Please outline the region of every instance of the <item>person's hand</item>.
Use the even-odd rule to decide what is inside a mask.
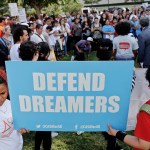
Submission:
[[[116,133],[119,131],[117,130],[112,128],[110,124],[108,124],[108,132],[107,132],[109,135],[116,136]]]
[[[78,52],[81,53],[83,52],[79,49]]]
[[[8,60],[10,60],[10,55],[8,55]]]
[[[11,43],[8,47],[9,51],[10,50],[12,46]]]
[[[29,130],[21,128],[21,129],[17,131],[21,134],[29,133]]]
[[[111,56],[110,60],[115,60],[115,56]]]

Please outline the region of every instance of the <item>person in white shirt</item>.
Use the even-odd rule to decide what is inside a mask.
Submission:
[[[67,55],[68,55],[67,52],[67,47],[68,33],[69,35],[71,31],[70,30],[66,24],[64,18],[60,20],[60,24],[61,30],[64,35],[64,54]]]
[[[46,41],[42,34],[43,30],[43,25],[39,24],[36,25],[36,30],[34,34],[31,36],[30,41],[32,41],[38,44],[38,43],[42,42],[46,42]]]
[[[59,45],[58,47],[60,47],[60,49],[59,48],[57,48],[58,49],[56,56],[57,57],[57,55],[59,55],[59,53],[60,51],[63,51],[63,40],[65,39],[63,37],[64,36],[64,33],[62,31],[58,21],[57,21],[54,22],[54,27],[52,33],[54,33],[54,36],[56,40],[56,43],[58,43]],[[59,52],[58,52],[59,51]]]
[[[18,131],[14,129],[13,122],[12,114],[11,105],[10,101],[7,99],[8,93],[8,89],[6,77],[6,73],[2,70],[0,70],[0,150],[22,150],[23,144],[23,139],[21,134],[28,132],[30,132],[29,131],[25,129],[21,129]]]
[[[51,17],[47,17],[46,19],[45,17],[45,23],[46,23],[43,27],[43,31],[46,31],[46,27],[48,26],[52,26],[52,21]]]
[[[49,46],[50,50],[55,50],[56,38],[55,40],[54,34],[52,30],[53,30],[53,27],[51,26],[47,26],[46,29],[47,30],[42,32],[44,33],[42,33],[45,39]]]
[[[137,42],[135,38],[130,36],[131,35],[128,35],[130,31],[130,24],[127,22],[121,22],[116,25],[116,31],[119,36],[115,38],[114,37],[113,44],[113,55],[114,55],[116,60],[135,60],[137,56],[137,51],[139,47]]]
[[[13,62],[13,60],[17,61],[20,60],[18,61],[22,60],[20,59],[18,50],[20,46],[20,44],[26,41],[28,41],[29,37],[28,34],[27,29],[21,26],[17,28],[16,29],[14,32],[13,39],[14,37],[14,42],[15,44],[11,47],[10,52],[10,58]]]

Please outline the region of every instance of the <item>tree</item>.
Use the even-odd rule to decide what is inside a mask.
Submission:
[[[22,2],[23,5],[25,5],[23,6],[28,5],[35,9],[38,16],[42,13],[41,12],[42,8],[43,8],[49,5],[50,4],[55,4],[53,3],[60,4],[67,4],[65,3],[69,1],[67,0],[21,0]],[[13,0],[9,0],[9,2],[17,2],[17,4],[20,0]],[[72,0],[75,2],[77,2],[77,0]]]
[[[65,13],[78,12],[82,10],[80,9],[84,6],[83,5],[79,3],[75,3],[74,0],[66,0],[66,4],[55,4],[57,3],[53,4],[49,4],[49,6],[44,8],[42,11],[43,11],[47,14],[49,15],[53,15],[58,16],[60,14]]]
[[[83,6],[81,3],[73,3],[73,0],[68,0],[67,5],[63,5],[62,8],[63,12],[67,13],[67,12],[71,13],[72,12],[78,12],[82,10],[80,9],[84,7]]]
[[[0,0],[0,13],[2,16],[6,14],[8,11],[7,12],[8,8],[8,4],[7,0]]]
[[[62,13],[62,9],[61,6],[55,3],[53,4],[49,4],[48,7],[44,8],[46,14],[50,16],[51,15],[57,16]]]

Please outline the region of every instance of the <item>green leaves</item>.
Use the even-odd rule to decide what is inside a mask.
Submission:
[[[8,4],[7,0],[0,0],[0,14],[3,15],[7,14],[8,10]]]
[[[52,3],[47,6],[49,7],[44,8],[45,13],[49,15],[53,15],[57,16],[63,13],[65,13],[70,12],[68,13],[75,12],[79,12],[83,6],[79,3],[74,1],[75,0],[66,0],[64,4],[60,3],[59,5],[55,3]]]
[[[68,7],[68,5],[71,7],[64,8],[65,10],[67,9],[71,10],[68,8],[72,7],[71,8],[73,7],[73,10],[79,10],[81,6],[79,3],[79,0],[0,0],[0,2],[4,1],[4,2],[8,1],[6,2],[15,2],[19,4],[17,5],[23,5],[23,7],[27,5],[35,9],[38,16],[39,15],[40,15],[42,8],[46,7],[46,9],[49,5],[50,4],[52,5],[50,6],[55,6],[54,4],[58,5],[57,6],[54,11],[52,10],[53,12],[57,11],[58,7],[61,7],[58,11],[59,13],[61,8],[61,11],[63,10],[62,7],[64,7],[67,5]],[[75,8],[74,6],[75,3]]]

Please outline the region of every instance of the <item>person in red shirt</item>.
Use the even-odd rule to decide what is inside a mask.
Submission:
[[[3,32],[2,31],[5,24],[5,18],[1,17],[0,18],[0,37],[4,36],[3,35]]]
[[[134,150],[150,150],[150,100],[148,100],[141,108],[137,117],[137,122],[136,127],[134,132],[134,136],[128,135],[127,134],[120,131],[118,131],[112,128],[111,125],[108,125],[109,131],[108,129],[108,134],[114,136],[116,136],[116,138],[122,141],[130,146],[134,148]],[[149,67],[146,74],[146,78],[148,81],[150,86],[150,65]]]

